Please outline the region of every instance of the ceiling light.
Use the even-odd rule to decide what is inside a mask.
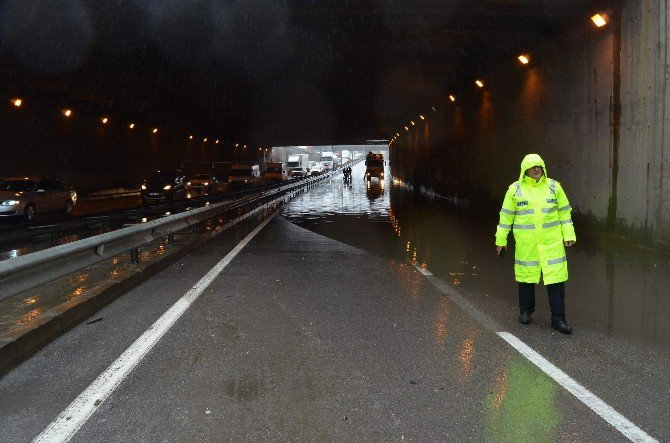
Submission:
[[[18,98],[12,100],[12,104],[16,107],[21,107],[22,103],[22,99]]]
[[[456,100],[455,96],[451,95],[449,95],[449,98],[451,102],[455,102]]]
[[[421,120],[425,120],[425,117],[423,115],[419,115],[419,116]]]
[[[526,54],[522,54],[518,56],[518,58],[519,62],[525,65],[529,63],[530,59],[530,57]]]
[[[158,132],[158,128],[153,128],[152,132],[155,134]]]
[[[72,113],[73,112],[69,109],[63,109],[63,111],[62,112],[65,117],[71,117]]]
[[[478,79],[478,80],[475,81],[475,84],[480,88],[482,88],[484,85],[483,81]]]
[[[101,119],[101,123],[103,124],[107,124],[109,120],[107,117],[102,117]]]
[[[595,14],[595,15],[591,17],[591,19],[595,25],[599,28],[602,27],[607,24],[607,22],[604,17],[599,14]]]
[[[130,129],[134,129],[135,125],[134,123],[130,123],[129,126]]]

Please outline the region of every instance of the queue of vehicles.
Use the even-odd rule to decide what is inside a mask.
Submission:
[[[289,155],[287,163],[279,162],[266,163],[267,168],[262,176],[259,165],[248,163],[211,165],[216,172],[193,173],[188,179],[182,170],[169,171],[155,170],[143,182],[140,188],[140,194],[143,204],[148,204],[181,200],[194,195],[216,194],[231,189],[240,189],[258,186],[263,183],[277,182],[317,175],[333,170],[337,163],[337,157],[331,152],[322,152],[320,161],[310,161],[308,154]],[[71,213],[78,200],[76,191],[72,187],[66,188],[61,180],[48,177],[14,177],[0,180],[0,218],[20,218],[31,223],[37,214],[59,211],[66,215]],[[342,159],[350,159],[347,151],[342,151]]]

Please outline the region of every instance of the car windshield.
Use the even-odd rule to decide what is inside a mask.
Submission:
[[[268,173],[281,173],[282,171],[282,167],[280,166],[276,166],[272,167],[268,167],[267,170]]]
[[[238,177],[251,176],[251,169],[233,169],[230,171],[230,175]]]
[[[198,174],[200,175],[196,175],[194,179],[199,180],[210,180],[211,178],[211,176],[207,174]]]
[[[297,167],[299,166],[299,162],[297,161],[289,161],[288,164],[289,167]]]
[[[31,180],[2,180],[0,183],[0,191],[17,191],[19,192],[32,190],[35,185],[35,181]]]
[[[372,167],[383,167],[384,165],[384,160],[372,159],[368,159],[367,162],[367,166]]]
[[[167,183],[172,184],[174,181],[174,173],[166,172],[162,172],[156,171],[151,173],[148,179],[148,183]]]

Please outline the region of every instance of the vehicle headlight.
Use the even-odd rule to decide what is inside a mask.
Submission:
[[[210,183],[206,182],[205,181],[204,186],[209,186],[209,184]]]
[[[18,205],[20,202],[17,200],[6,200],[1,203],[2,206],[11,206]]]
[[[141,186],[141,190],[146,190],[147,188],[145,184],[142,184]]]
[[[191,184],[191,182],[187,182],[187,186],[190,186]]]
[[[172,185],[165,185],[163,189],[165,190],[169,190],[172,189]]]

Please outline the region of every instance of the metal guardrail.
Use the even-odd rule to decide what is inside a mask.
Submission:
[[[281,186],[232,202],[217,203],[106,233],[76,241],[0,262],[0,301],[62,277],[96,263],[130,252],[131,262],[136,263],[138,258],[138,248],[154,241],[167,238],[171,241],[175,233],[217,216],[227,211],[238,209],[257,203],[261,204],[283,199],[288,194],[310,188],[338,171],[334,171],[330,173]]]
[[[214,203],[224,200],[236,199],[244,196],[278,188],[287,185],[283,183],[279,183],[220,193],[200,195],[177,201],[168,201],[154,205],[143,205],[112,212],[75,217],[69,217],[65,220],[60,220],[40,225],[10,226],[0,227],[0,243],[27,241],[32,241],[37,238],[48,238],[52,247],[56,247],[62,234],[82,229],[100,226],[103,233],[109,232],[114,224],[123,224],[129,220],[135,220],[139,222],[141,218],[159,216],[168,211],[178,211],[187,210],[193,205],[199,206],[207,202]]]
[[[112,193],[102,194],[93,194],[80,197],[77,201],[81,203],[101,201],[118,199],[119,198],[123,198],[140,195],[140,189],[136,190],[130,190],[123,192]]]

